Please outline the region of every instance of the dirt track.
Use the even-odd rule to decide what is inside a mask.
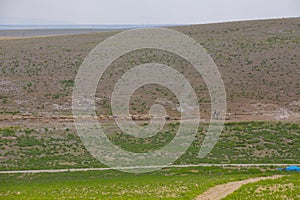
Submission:
[[[279,175],[274,175],[276,176],[267,177],[263,177],[253,178],[241,181],[227,183],[227,184],[220,185],[214,186],[216,187],[211,188],[207,191],[197,197],[196,200],[219,200],[223,198],[224,198],[238,189],[242,186],[249,183],[257,182],[262,180],[273,179],[281,178],[283,176]]]
[[[220,166],[218,167],[256,167],[269,166],[284,167],[288,166],[293,165],[293,164],[206,164],[202,163],[204,164],[177,165],[163,166],[141,166],[129,167],[109,168],[87,168],[67,169],[56,169],[36,170],[26,170],[6,171],[0,171],[0,174],[6,174],[25,173],[54,173],[67,172],[86,171],[105,171],[114,169],[119,170],[133,169],[152,168],[163,168],[167,167],[176,168],[195,167]],[[298,165],[296,164],[294,164],[294,165]]]

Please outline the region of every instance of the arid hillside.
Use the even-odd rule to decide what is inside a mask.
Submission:
[[[265,20],[175,27],[171,28],[186,34],[200,43],[212,57],[219,68],[226,87],[228,108],[227,120],[235,121],[244,120],[287,120],[300,121],[300,18]],[[4,123],[10,123],[10,119],[22,122],[36,119],[46,122],[52,119],[71,120],[72,90],[77,71],[84,59],[95,46],[116,32],[105,32],[88,34],[0,40],[0,119]],[[210,115],[210,98],[203,80],[186,61],[167,52],[146,49],[142,51],[132,52],[115,61],[100,80],[96,96],[97,112],[102,119],[106,119],[111,115],[110,106],[110,96],[115,83],[127,70],[142,63],[157,62],[169,65],[181,72],[191,83],[197,94],[202,116],[207,119]],[[131,100],[131,113],[139,119],[146,119],[150,107],[155,103],[159,103],[165,107],[171,119],[180,116],[179,108],[175,96],[164,87],[157,85],[146,85],[135,92]]]

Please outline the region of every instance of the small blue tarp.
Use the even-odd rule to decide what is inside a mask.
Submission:
[[[279,168],[280,171],[284,170],[287,171],[300,171],[300,167],[296,166],[288,166],[290,167],[283,168]]]

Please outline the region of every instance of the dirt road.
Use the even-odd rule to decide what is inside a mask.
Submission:
[[[267,177],[263,177],[253,178],[241,181],[227,183],[227,184],[220,185],[214,186],[216,187],[211,188],[207,191],[197,197],[196,200],[219,200],[226,197],[227,196],[237,190],[242,186],[245,184],[256,182],[263,180],[272,179],[276,179],[282,177],[281,175],[274,175],[276,176]]]
[[[55,169],[35,170],[26,170],[6,171],[0,171],[0,174],[5,174],[26,173],[53,173],[66,172],[87,171],[105,171],[114,169],[116,170],[137,169],[148,168],[146,169],[155,168],[167,168],[165,167],[174,168],[197,167],[217,166],[218,167],[258,167],[267,166],[284,167],[292,165],[298,165],[296,164],[192,164],[188,165],[179,165],[159,166],[139,166],[129,167],[109,168],[87,168],[67,169]]]

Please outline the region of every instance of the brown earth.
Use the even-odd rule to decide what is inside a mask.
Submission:
[[[300,121],[300,44],[300,18],[238,22],[177,27],[172,28],[186,34],[199,42],[208,52],[218,66],[225,84],[227,95],[227,121]],[[48,124],[53,123],[72,123],[71,111],[72,99],[72,89],[77,71],[83,60],[96,45],[118,32],[104,32],[91,34],[48,37],[40,37],[12,40],[0,40],[0,126],[20,125],[29,126],[34,123]],[[114,85],[125,71],[140,64],[154,61],[172,66],[183,74],[190,82],[197,94],[200,106],[201,116],[204,121],[208,120],[210,115],[210,99],[204,81],[187,62],[167,52],[146,50],[132,52],[116,60],[104,74],[99,83],[96,95],[97,112],[100,121],[113,119],[110,109],[110,97]],[[179,118],[180,114],[175,96],[165,88],[157,85],[146,85],[135,92],[131,100],[131,113],[136,120],[149,120],[148,110],[155,102],[165,106],[171,121]]]

